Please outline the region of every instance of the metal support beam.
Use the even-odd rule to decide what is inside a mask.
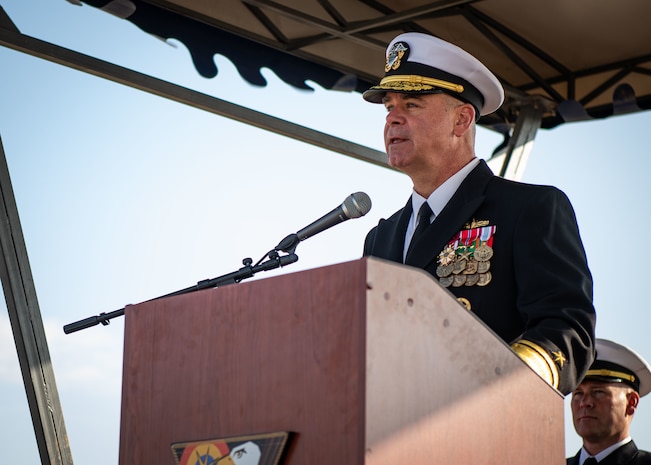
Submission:
[[[519,181],[521,180],[529,158],[537,131],[541,126],[543,114],[545,110],[544,106],[535,100],[531,100],[518,106],[518,114],[516,123],[512,134],[503,150],[494,154],[487,162],[494,172],[507,179]]]
[[[386,42],[373,39],[373,37],[358,35],[367,30],[400,23],[411,20],[416,20],[420,17],[450,8],[475,2],[478,0],[440,0],[420,7],[389,15],[379,15],[375,19],[351,23],[344,27],[333,26],[330,22],[306,14],[301,11],[271,0],[242,0],[244,3],[279,14],[294,21],[314,27],[331,36],[357,43],[384,51],[386,47]]]
[[[0,138],[0,244],[3,258],[0,262],[0,275],[29,406],[42,465],[72,465],[73,461],[70,449],[44,329],[19,218],[3,147]]]
[[[77,70],[203,110],[306,143],[380,166],[388,168],[386,153],[299,125],[198,92],[126,68],[27,36],[6,25],[2,20],[3,15],[8,18],[0,6],[0,45]]]

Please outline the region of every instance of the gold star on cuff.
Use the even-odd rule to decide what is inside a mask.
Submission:
[[[551,353],[554,361],[557,365],[558,364],[561,369],[566,361],[566,359],[564,355],[561,351],[553,351]]]

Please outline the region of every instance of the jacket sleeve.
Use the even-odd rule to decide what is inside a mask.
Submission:
[[[549,187],[544,189],[544,194],[535,198],[523,212],[516,225],[513,247],[517,291],[517,306],[525,323],[525,330],[520,340],[515,342],[514,349],[522,356],[516,348],[524,346],[525,351],[538,350],[556,372],[556,387],[564,394],[571,392],[579,383],[594,359],[594,346],[596,317],[593,302],[593,284],[573,208],[565,194],[556,188]]]

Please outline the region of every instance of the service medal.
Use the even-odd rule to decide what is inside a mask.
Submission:
[[[471,275],[477,273],[478,269],[478,262],[474,258],[470,258],[467,262],[465,269],[464,268],[463,273],[467,275]]]
[[[467,260],[462,258],[463,259],[457,259],[453,264],[453,270],[452,272],[456,275],[463,272],[466,267],[467,263]]]
[[[490,272],[486,272],[486,273],[479,274],[479,279],[477,283],[478,286],[486,286],[492,280],[492,276]]]
[[[455,250],[452,244],[448,244],[444,249],[439,255],[438,260],[439,264],[445,266],[453,263],[456,257]]]
[[[460,287],[464,285],[466,281],[466,275],[462,274],[455,274],[454,276],[453,274],[453,279],[452,286],[455,287]]]
[[[491,266],[491,262],[489,261],[479,261],[481,262],[477,262],[477,273],[484,273],[488,272]]]
[[[443,278],[448,276],[452,273],[453,269],[453,265],[452,264],[448,264],[446,265],[439,265],[436,270],[436,273],[438,277]]]
[[[477,261],[483,262],[487,261],[491,259],[493,255],[493,250],[490,246],[485,243],[481,243],[474,251],[474,256]]]
[[[452,275],[445,277],[441,277],[439,280],[440,284],[444,287],[450,287],[454,279],[454,275]]]
[[[480,276],[479,274],[469,274],[471,275],[466,275],[465,287],[466,286],[472,286],[477,284],[479,280]]]

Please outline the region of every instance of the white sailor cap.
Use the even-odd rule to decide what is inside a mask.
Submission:
[[[424,33],[409,32],[400,35],[393,39],[386,50],[385,75],[378,85],[372,87],[363,93],[363,99],[373,103],[381,103],[386,92],[415,93],[437,93],[444,92],[473,105],[477,111],[477,117],[492,113],[500,107],[504,100],[504,90],[498,79],[477,59],[459,47],[433,36]]]
[[[624,383],[634,388],[642,397],[651,391],[651,367],[641,356],[631,349],[620,344],[604,339],[596,339],[596,358],[586,374],[583,380],[593,380],[607,382]]]

